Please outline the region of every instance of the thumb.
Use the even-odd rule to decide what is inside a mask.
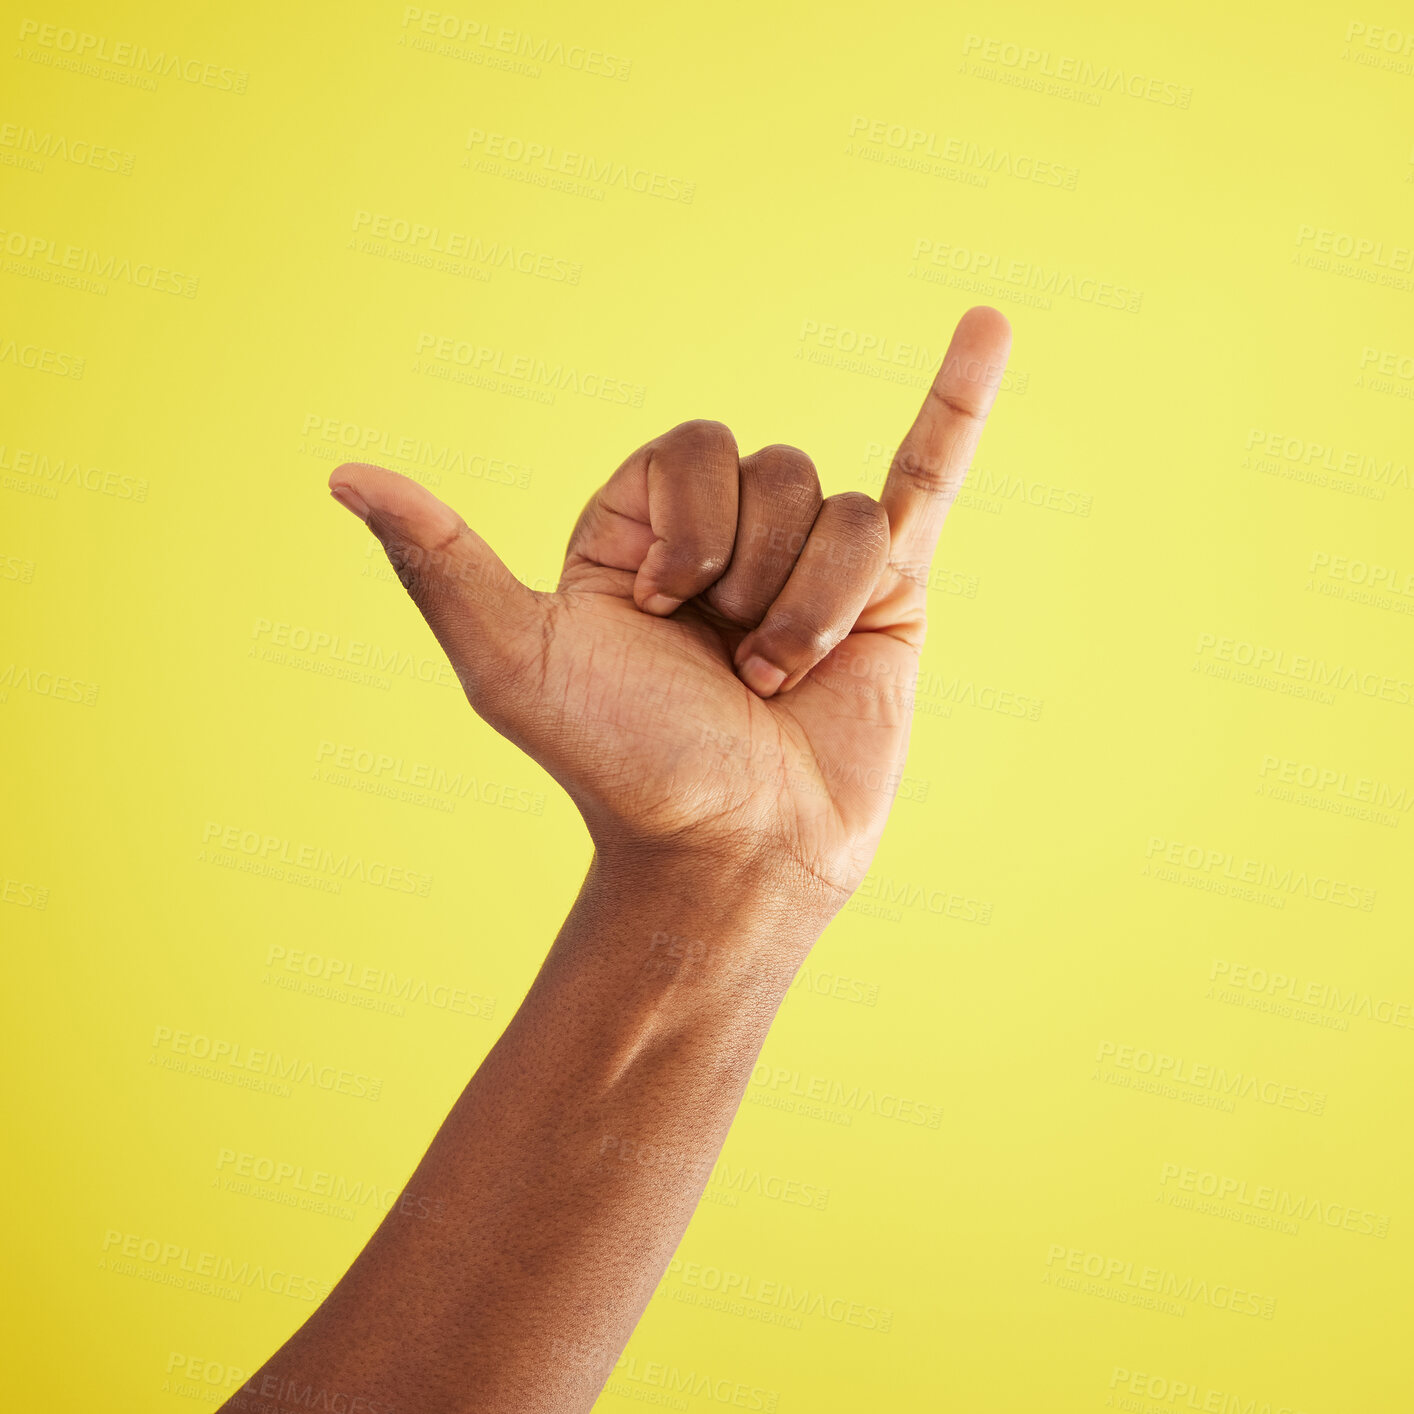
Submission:
[[[485,541],[469,528],[460,516],[414,480],[368,464],[344,464],[330,475],[331,496],[364,521],[382,544],[391,566],[442,646],[473,706],[487,719],[501,716],[498,706],[522,669],[539,658],[543,611],[538,596],[514,576]]]

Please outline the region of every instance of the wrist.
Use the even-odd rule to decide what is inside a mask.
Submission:
[[[599,842],[576,906],[612,914],[620,946],[642,962],[644,974],[683,983],[753,983],[782,995],[817,938],[845,900],[843,893],[784,863],[748,854],[732,855],[670,849],[660,845],[620,840]]]

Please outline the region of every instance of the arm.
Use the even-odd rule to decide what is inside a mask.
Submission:
[[[276,1396],[286,1380],[368,1399],[367,1414],[399,1411],[589,1409],[673,1254],[712,1168],[774,1013],[811,938],[786,920],[760,879],[607,865],[595,860],[584,888],[520,1010],[456,1103],[398,1203],[332,1295],[245,1391]],[[299,1407],[244,1393],[229,1405],[245,1411]],[[688,938],[692,947],[664,945],[664,935]]]
[[[1002,316],[982,308],[964,317],[922,411],[895,458],[881,503],[856,494],[822,499],[811,463],[792,448],[769,448],[743,459],[721,424],[685,424],[635,452],[586,506],[572,536],[560,587],[552,596],[526,590],[461,520],[414,483],[372,467],[341,467],[330,481],[336,496],[371,526],[453,663],[477,712],[547,766],[577,801],[596,847],[582,892],[521,1007],[450,1113],[399,1201],[325,1303],[226,1407],[241,1414],[302,1408],[312,1389],[369,1414],[392,1411],[570,1411],[590,1408],[669,1261],[710,1173],[776,1010],[813,941],[868,871],[904,763],[930,556],[998,385],[1009,338]]]

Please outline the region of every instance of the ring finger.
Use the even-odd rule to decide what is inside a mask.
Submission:
[[[793,687],[852,631],[888,561],[890,544],[888,516],[880,503],[858,491],[826,498],[790,575],[758,626],[741,641],[733,658],[738,674],[760,697],[767,698]]]

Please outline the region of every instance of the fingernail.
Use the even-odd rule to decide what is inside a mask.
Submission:
[[[350,487],[341,485],[331,488],[330,493],[335,500],[364,522],[368,522],[370,511],[363,499]]]
[[[760,696],[764,698],[769,697],[777,691],[786,678],[787,673],[758,655],[751,654],[739,666],[738,671],[743,680]]]
[[[644,611],[655,615],[664,616],[673,612],[682,605],[683,600],[657,593],[648,597],[641,606]]]

